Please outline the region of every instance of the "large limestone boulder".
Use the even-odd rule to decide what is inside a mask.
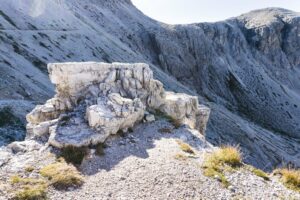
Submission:
[[[195,128],[204,133],[209,114],[209,108],[199,106],[197,97],[165,91],[162,83],[153,78],[153,73],[147,64],[99,63],[87,62],[89,63],[63,63],[49,64],[48,69],[51,81],[55,84],[57,94],[43,105],[39,105],[30,113],[27,116],[28,126],[27,124],[28,137],[40,137],[49,135],[49,143],[54,146],[61,148],[65,146],[86,146],[99,143],[104,142],[109,135],[115,134],[120,130],[125,131],[143,119],[145,111],[149,111],[160,110],[182,124],[186,124],[191,128]],[[147,122],[156,119],[153,117]]]

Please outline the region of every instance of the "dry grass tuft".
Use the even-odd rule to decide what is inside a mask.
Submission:
[[[47,184],[44,180],[40,179],[26,178],[21,178],[20,176],[16,175],[12,177],[11,176],[10,182],[11,180],[11,184],[15,186],[16,188],[14,199],[19,200],[42,200],[47,198],[46,194],[47,192]]]
[[[13,184],[32,184],[45,183],[45,181],[41,179],[27,178],[23,178],[17,175],[14,176],[13,175],[10,179],[10,182]]]
[[[217,179],[222,183],[225,188],[227,188],[230,184],[226,177],[220,169],[216,170],[218,169],[212,168],[206,168],[204,171],[204,175],[210,177],[216,178]]]
[[[18,200],[42,200],[47,199],[47,194],[46,189],[47,191],[47,186],[45,185],[36,185],[32,186],[24,186],[23,189],[17,191],[15,195],[15,199]]]
[[[278,174],[281,175],[281,179],[280,179],[284,184],[284,185],[290,189],[300,192],[300,170],[298,169],[299,170],[293,169],[289,169],[285,168],[283,169],[276,169],[274,172],[274,174]]]
[[[174,158],[178,160],[185,161],[188,159],[188,156],[187,156],[183,154],[179,153],[175,155]]]
[[[240,152],[239,148],[230,146],[224,146],[212,153],[206,155],[205,158],[203,165],[204,171],[204,175],[208,176],[209,177],[213,177],[218,179],[222,182],[225,187],[228,187],[230,183],[227,180],[224,174],[223,173],[226,169],[230,168],[234,168],[242,165],[242,156]]]
[[[236,167],[241,165],[242,157],[239,148],[230,146],[226,146],[222,147],[216,151],[209,157],[210,161],[210,162],[218,164],[226,164],[232,167]]]
[[[255,175],[264,179],[265,180],[269,181],[270,179],[269,175],[263,171],[259,169],[255,168],[251,166],[251,168],[249,165],[250,169],[249,170],[255,174]]]
[[[52,164],[48,165],[44,167],[40,170],[40,174],[45,177],[48,178],[53,186],[58,189],[66,189],[67,187],[74,186],[72,187],[81,186],[83,183],[83,177],[77,169],[73,166],[63,161],[59,162],[56,162]]]
[[[181,150],[187,153],[191,154],[195,154],[195,153],[191,146],[188,144],[180,140],[177,140],[177,142]]]
[[[27,166],[25,169],[26,172],[30,172],[34,171],[34,167],[31,166]]]

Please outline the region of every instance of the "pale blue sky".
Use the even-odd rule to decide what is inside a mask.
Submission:
[[[232,17],[237,16],[243,13],[256,9],[270,7],[280,7],[300,12],[300,0],[132,0],[133,3],[143,12],[150,17],[163,22],[171,24],[185,23],[202,22],[210,22],[222,20]]]

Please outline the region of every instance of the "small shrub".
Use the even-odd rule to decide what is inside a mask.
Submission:
[[[180,120],[176,119],[171,119],[171,122],[175,128],[176,129],[180,128],[182,124],[182,122]]]
[[[172,133],[172,129],[165,127],[160,129],[157,131],[160,133]]]
[[[195,154],[195,153],[190,145],[180,140],[177,140],[177,144],[178,143],[181,150],[187,153],[191,154]]]
[[[80,165],[85,156],[88,154],[88,149],[85,147],[75,147],[69,146],[64,148],[63,148],[61,152],[60,156],[64,158],[64,159],[67,163],[71,163],[75,165]]]
[[[226,164],[232,167],[236,167],[241,165],[242,157],[239,148],[230,146],[224,146],[214,152],[208,156],[206,158],[206,162],[215,165],[221,165]]]
[[[274,174],[278,174],[281,175],[281,179],[280,179],[284,184],[287,187],[293,190],[300,192],[300,170],[298,169],[299,170],[293,169],[289,169],[285,168],[283,169],[278,169],[274,171]]]
[[[16,190],[15,194],[14,199],[21,200],[41,200],[46,199],[47,188],[47,184],[44,180],[40,179],[26,178],[21,178],[20,176],[16,175],[12,177],[11,178],[10,180],[13,185],[16,186]]]
[[[31,166],[27,166],[25,169],[26,172],[30,172],[34,171],[34,167]]]
[[[44,177],[48,178],[53,186],[58,189],[64,189],[71,186],[79,186],[83,184],[83,177],[75,167],[63,161],[61,162],[56,162],[48,165],[44,167],[40,170],[40,174]]]
[[[105,155],[104,149],[107,147],[105,143],[100,143],[96,145],[96,153],[95,151],[96,155],[101,156]]]
[[[204,161],[203,165],[204,171],[204,175],[208,176],[209,177],[218,177],[221,181],[224,186],[227,187],[229,186],[229,182],[227,181],[225,176],[223,173],[226,169],[230,168],[234,168],[242,165],[242,156],[239,149],[236,147],[228,146],[224,146],[212,153],[206,155]]]
[[[173,157],[178,160],[185,161],[189,158],[186,156],[186,155],[178,153],[179,154],[177,154]]]
[[[12,184],[16,184],[22,181],[21,180],[22,178],[20,176],[16,175],[14,177],[13,175],[10,179],[10,181]]]

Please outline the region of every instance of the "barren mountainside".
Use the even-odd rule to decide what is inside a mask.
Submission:
[[[170,25],[155,21],[144,15],[128,0],[50,0],[38,1],[0,0],[0,108],[10,105],[13,109],[10,114],[11,118],[20,118],[19,123],[24,122],[24,116],[35,104],[42,103],[54,95],[54,88],[48,77],[46,65],[51,62],[84,61],[127,62],[141,62],[149,64],[154,72],[154,77],[163,82],[166,89],[178,92],[183,92],[199,96],[200,103],[211,107],[211,114],[206,132],[206,139],[213,144],[240,144],[247,162],[263,169],[270,169],[283,163],[291,163],[299,167],[300,161],[300,14],[295,12],[278,8],[269,8],[252,12],[220,22],[183,25]],[[0,124],[0,132],[4,141],[22,138],[16,132],[24,129],[6,123]]]

